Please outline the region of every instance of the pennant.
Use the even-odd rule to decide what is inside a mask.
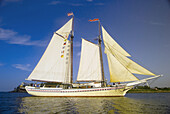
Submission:
[[[66,15],[69,16],[73,15],[73,12],[69,13]]]
[[[89,20],[90,22],[99,21],[99,19],[95,19],[91,20],[92,19]]]

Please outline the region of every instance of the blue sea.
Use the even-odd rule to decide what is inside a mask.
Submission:
[[[25,93],[14,93],[0,92],[0,114],[6,114],[10,113],[11,114],[19,113],[34,114],[32,113],[41,114],[51,114],[55,113],[68,114],[88,114],[86,113],[95,114],[99,113],[102,114],[170,114],[170,93],[129,93],[124,97],[87,97],[89,98],[81,97],[34,97]]]

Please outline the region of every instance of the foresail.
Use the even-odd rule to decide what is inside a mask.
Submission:
[[[127,57],[128,56],[130,56],[125,50],[116,43],[113,39],[106,31],[102,26],[102,29],[103,37],[105,48],[105,52],[107,55],[109,66],[111,82],[132,81],[134,81],[138,79],[132,74],[149,75],[155,76],[155,74],[154,74],[148,70],[136,63]]]
[[[30,75],[27,80],[39,81],[52,82],[70,83],[71,71],[70,66],[71,68],[70,61],[70,43],[67,39],[72,29],[72,19],[66,23],[62,28],[57,31],[54,34],[48,46],[40,60]]]
[[[115,50],[110,50],[111,53],[112,51],[112,53],[121,64],[125,66],[123,67],[126,67],[131,73],[143,75],[153,75],[154,77],[155,74],[146,69],[135,62],[128,58],[124,56],[120,53]]]
[[[108,65],[109,63],[110,78],[110,82],[121,82],[134,81],[138,80],[135,76],[122,65],[112,54],[111,52],[106,49],[105,50],[106,55],[107,53]]]
[[[81,55],[79,69],[77,79],[77,81],[100,81],[102,80],[101,69],[100,57],[99,52],[99,46],[88,41],[84,39],[82,39],[82,42]]]
[[[109,48],[117,50],[118,52],[125,56],[130,56],[128,57],[132,56],[126,52],[113,38],[107,33],[103,26],[102,27],[102,31],[104,44],[106,48],[111,49]]]

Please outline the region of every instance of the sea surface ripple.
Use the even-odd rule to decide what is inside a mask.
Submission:
[[[75,97],[35,97],[31,96],[26,93],[14,93],[0,92],[0,112],[1,114],[12,113],[23,113],[30,114],[34,113],[39,114],[51,114],[55,113],[68,114],[82,114],[91,113],[97,114],[95,113],[110,114],[170,114],[170,93],[130,93],[128,94],[124,97]]]

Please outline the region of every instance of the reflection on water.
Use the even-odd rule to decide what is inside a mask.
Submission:
[[[135,94],[130,94],[126,96],[128,97],[104,97],[106,98],[100,97],[87,97],[89,98],[81,97],[66,97],[68,98],[62,97],[23,97],[19,107],[18,112],[23,113],[73,113],[118,113],[125,114],[129,113],[133,114],[142,113],[146,113],[150,114],[151,113],[156,113],[154,114],[160,113],[162,114],[170,112],[170,108],[169,101],[167,101],[170,97],[166,97],[166,101],[164,96],[164,99],[162,95],[162,100],[159,100],[161,96],[157,95],[156,98],[154,95],[148,94]],[[139,99],[138,95],[139,96],[141,97]],[[170,95],[170,94],[166,94],[166,95]]]

